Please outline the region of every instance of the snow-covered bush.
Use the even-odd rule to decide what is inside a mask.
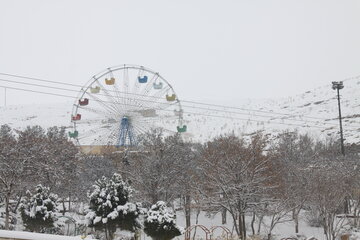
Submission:
[[[15,214],[11,213],[10,212],[9,221],[9,230],[13,230],[15,229],[16,221],[17,220]],[[0,230],[5,229],[5,213],[1,207],[0,210]]]
[[[30,231],[39,232],[54,232],[54,223],[56,219],[55,213],[57,212],[57,195],[50,193],[50,189],[41,185],[37,185],[35,189],[35,193],[33,194],[29,191],[27,191],[26,196],[23,200],[20,207],[21,215],[25,228]]]
[[[180,227],[176,225],[175,221],[175,217],[171,210],[170,212],[163,201],[158,201],[156,204],[152,205],[150,210],[146,213],[144,224],[144,230],[146,234],[150,236],[155,240],[168,240],[173,238],[182,234],[184,230]]]
[[[95,182],[94,188],[91,194],[89,194],[90,202],[89,211],[86,216],[89,226],[93,227],[97,230],[105,230],[106,237],[112,239],[113,234],[116,230],[117,227],[124,230],[135,231],[140,225],[137,220],[142,211],[139,204],[130,203],[129,199],[133,190],[122,178],[120,174],[115,174],[110,178],[103,177]]]

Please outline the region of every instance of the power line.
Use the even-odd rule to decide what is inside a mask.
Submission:
[[[25,89],[21,88],[10,87],[6,86],[1,86],[0,84],[0,87],[5,87],[9,89],[24,91],[29,92],[44,94],[69,98],[76,99],[78,99],[76,97],[62,94],[52,93],[34,90]],[[267,122],[272,122],[270,123],[276,124],[290,126],[294,126],[312,128],[316,128],[324,130],[327,130],[322,127],[310,125],[295,124],[289,123],[276,122],[271,120],[267,120]],[[189,114],[205,116],[211,117],[224,118],[228,119],[229,117],[215,115],[199,113],[195,112],[184,111],[184,113]],[[264,124],[265,121],[257,120],[242,118],[234,117],[230,117],[233,119],[239,120],[252,122],[256,122]],[[156,109],[156,110],[172,112],[171,110],[161,109]],[[131,105],[137,107],[139,107],[136,105]],[[120,105],[122,104],[120,103],[116,103]]]
[[[55,81],[48,80],[37,78],[24,76],[12,74],[6,73],[1,73],[0,71],[0,75],[10,76],[13,77],[26,79],[40,81],[40,82],[44,82],[58,84],[77,87],[83,87],[80,85],[72,84],[59,82]]]
[[[222,108],[233,109],[244,111],[256,112],[261,113],[272,114],[286,116],[293,118],[297,118],[293,114],[285,113],[281,113],[272,111],[268,111],[255,109],[250,109],[231,106],[220,105],[216,104],[211,104],[193,101],[185,100],[181,100],[181,102],[212,107]],[[18,75],[6,73],[1,73],[0,71],[0,75],[10,76],[12,77],[21,78],[38,81],[49,83],[60,84],[75,87],[82,88],[83,86],[75,84],[64,83],[60,82],[42,79]],[[135,95],[143,97],[147,97],[151,98],[160,99],[159,97],[143,95],[141,94],[131,93],[127,93],[119,91],[117,92],[122,93],[124,93],[130,95]],[[322,120],[327,120],[327,119],[316,117],[302,115],[301,117],[304,118]],[[111,90],[107,90],[110,91],[111,93]]]
[[[212,109],[200,107],[191,106],[187,105],[183,105],[183,107],[187,107],[189,108],[205,110],[210,111],[214,111],[226,113],[242,115],[249,116],[267,118],[277,118],[274,116],[270,116],[254,114],[244,113],[231,111],[215,109]],[[78,93],[80,91],[65,88],[49,86],[38,84],[21,82],[12,80],[2,79],[0,77],[0,81],[1,81],[20,84],[39,87],[54,89],[63,91],[67,91],[74,92]],[[282,119],[288,121],[302,122],[306,122],[318,124],[320,122],[316,121],[306,120],[306,121],[298,119]],[[159,102],[149,100],[141,99],[137,99],[137,101],[144,102],[158,103]],[[337,124],[336,124],[325,122],[322,123],[325,124],[333,126],[337,126]],[[116,98],[126,99],[130,99],[131,98],[117,96]],[[109,95],[107,95],[99,93],[95,95],[107,96]],[[163,100],[165,99],[159,98],[157,98]],[[143,95],[141,96],[145,96],[147,95]]]
[[[344,82],[354,80],[359,80],[360,79],[360,75],[358,75],[356,76],[347,78],[341,81]]]

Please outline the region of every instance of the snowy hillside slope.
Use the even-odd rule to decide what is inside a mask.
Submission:
[[[273,136],[286,129],[297,129],[301,132],[307,132],[319,138],[330,136],[338,137],[338,109],[336,95],[336,91],[332,90],[331,83],[296,96],[280,99],[254,100],[246,100],[225,105],[237,108],[227,108],[183,102],[184,117],[188,130],[184,136],[187,140],[204,142],[219,135],[233,132],[237,134],[251,134],[256,131],[260,130]],[[72,125],[70,120],[73,102],[65,102],[45,105],[19,105],[0,107],[0,124],[7,124],[16,129],[22,129],[29,125],[39,125],[45,128],[52,126],[66,126],[71,132]],[[345,87],[340,91],[344,130],[345,144],[360,143],[360,80],[353,80],[344,82]],[[164,119],[164,124],[168,124],[167,128],[176,129],[175,122]],[[87,126],[91,129],[91,125]]]

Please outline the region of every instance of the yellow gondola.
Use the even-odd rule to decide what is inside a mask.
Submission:
[[[115,81],[115,78],[111,77],[113,78],[107,79],[106,77],[105,81],[106,85],[114,85]]]
[[[169,101],[175,101],[176,99],[176,95],[174,94],[170,95],[171,96],[167,95],[166,96],[166,100]]]

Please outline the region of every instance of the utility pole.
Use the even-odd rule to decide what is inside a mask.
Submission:
[[[341,81],[339,82],[332,82],[332,89],[337,90],[338,107],[339,113],[339,122],[340,126],[341,148],[341,152],[344,156],[345,155],[344,144],[343,134],[342,123],[341,110],[340,101],[340,97],[339,90],[344,88],[343,82]]]

